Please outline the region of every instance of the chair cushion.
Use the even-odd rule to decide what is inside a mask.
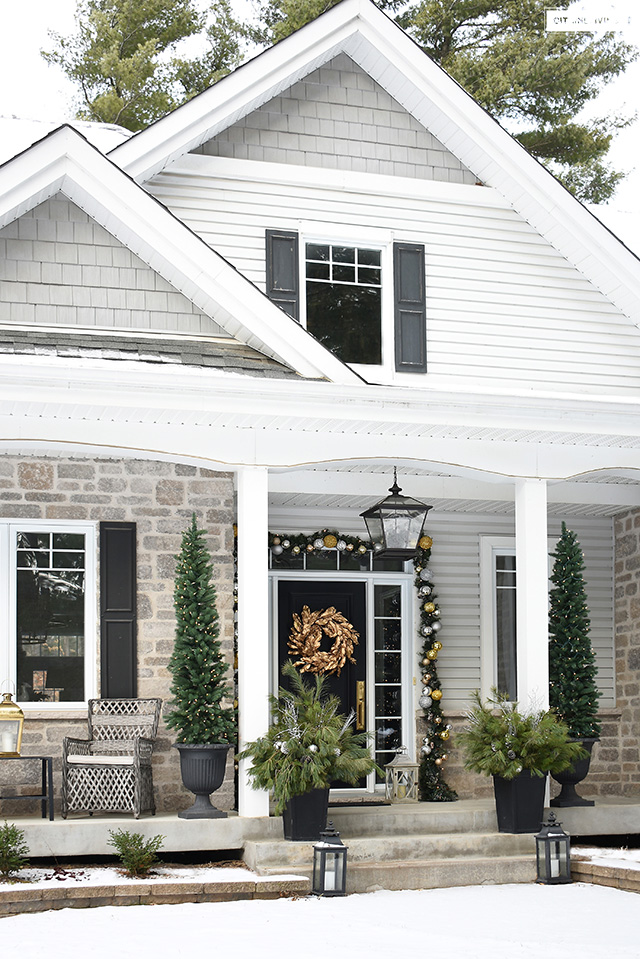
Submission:
[[[133,756],[121,755],[67,755],[67,764],[88,765],[133,765]]]

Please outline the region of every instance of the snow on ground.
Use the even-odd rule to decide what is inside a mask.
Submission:
[[[597,959],[613,954],[618,959],[638,959],[638,895],[614,889],[580,884],[549,886],[524,884],[397,892],[383,892],[332,899],[308,898],[196,904],[69,909],[0,919],[3,950],[26,959],[72,959],[89,956],[93,959],[140,959],[156,955],[193,955],[202,952],[260,959],[338,959],[361,954],[369,959],[387,959],[393,955],[430,956],[446,959]]]
[[[622,867],[635,870],[640,870],[640,849],[573,846],[571,848],[571,854],[583,858],[587,858],[595,864],[610,866]]]

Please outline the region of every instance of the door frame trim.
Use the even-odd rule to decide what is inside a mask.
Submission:
[[[373,644],[374,640],[374,616],[373,585],[399,585],[401,589],[401,647],[403,655],[401,673],[402,707],[402,739],[411,757],[415,759],[416,739],[415,698],[416,621],[415,592],[413,585],[413,572],[355,571],[341,571],[269,570],[270,669],[269,682],[270,691],[276,696],[279,683],[278,668],[278,582],[283,581],[333,582],[340,581],[365,582],[365,593],[367,632],[366,663],[366,720],[368,729],[373,729],[375,708],[375,688]],[[383,784],[376,784],[372,773],[368,778],[367,793],[379,792],[384,789]],[[337,790],[336,794],[353,794],[354,790]]]

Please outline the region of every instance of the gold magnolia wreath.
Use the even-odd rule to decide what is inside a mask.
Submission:
[[[334,674],[339,675],[347,660],[355,665],[353,654],[354,646],[358,644],[359,634],[344,616],[333,607],[312,612],[305,604],[300,615],[293,613],[293,626],[287,643],[292,654],[298,658],[294,664],[302,673],[307,672],[315,674]],[[319,649],[324,636],[334,641],[329,652]]]

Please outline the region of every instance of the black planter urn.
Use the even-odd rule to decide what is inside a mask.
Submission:
[[[230,747],[226,744],[176,744],[176,748],[179,749],[182,780],[185,787],[196,795],[195,802],[190,808],[178,813],[178,817],[188,819],[213,818],[227,818],[227,813],[220,810],[211,804],[209,796],[219,788],[224,779],[227,753]]]
[[[494,776],[494,791],[499,832],[512,833],[538,833],[544,817],[544,804],[547,776],[537,777],[528,770],[523,770],[513,779],[509,780]]]
[[[301,795],[294,796],[288,801],[283,814],[284,835],[285,839],[293,841],[319,841],[320,833],[327,826],[327,817],[329,793],[328,789],[316,789]]]
[[[594,743],[599,741],[595,738],[587,738],[579,740],[584,749],[588,752],[588,756],[578,760],[570,766],[558,773],[552,774],[552,778],[562,786],[561,792],[549,802],[551,807],[591,806],[595,805],[593,800],[582,798],[577,792],[575,786],[587,776],[590,766],[591,754]]]

